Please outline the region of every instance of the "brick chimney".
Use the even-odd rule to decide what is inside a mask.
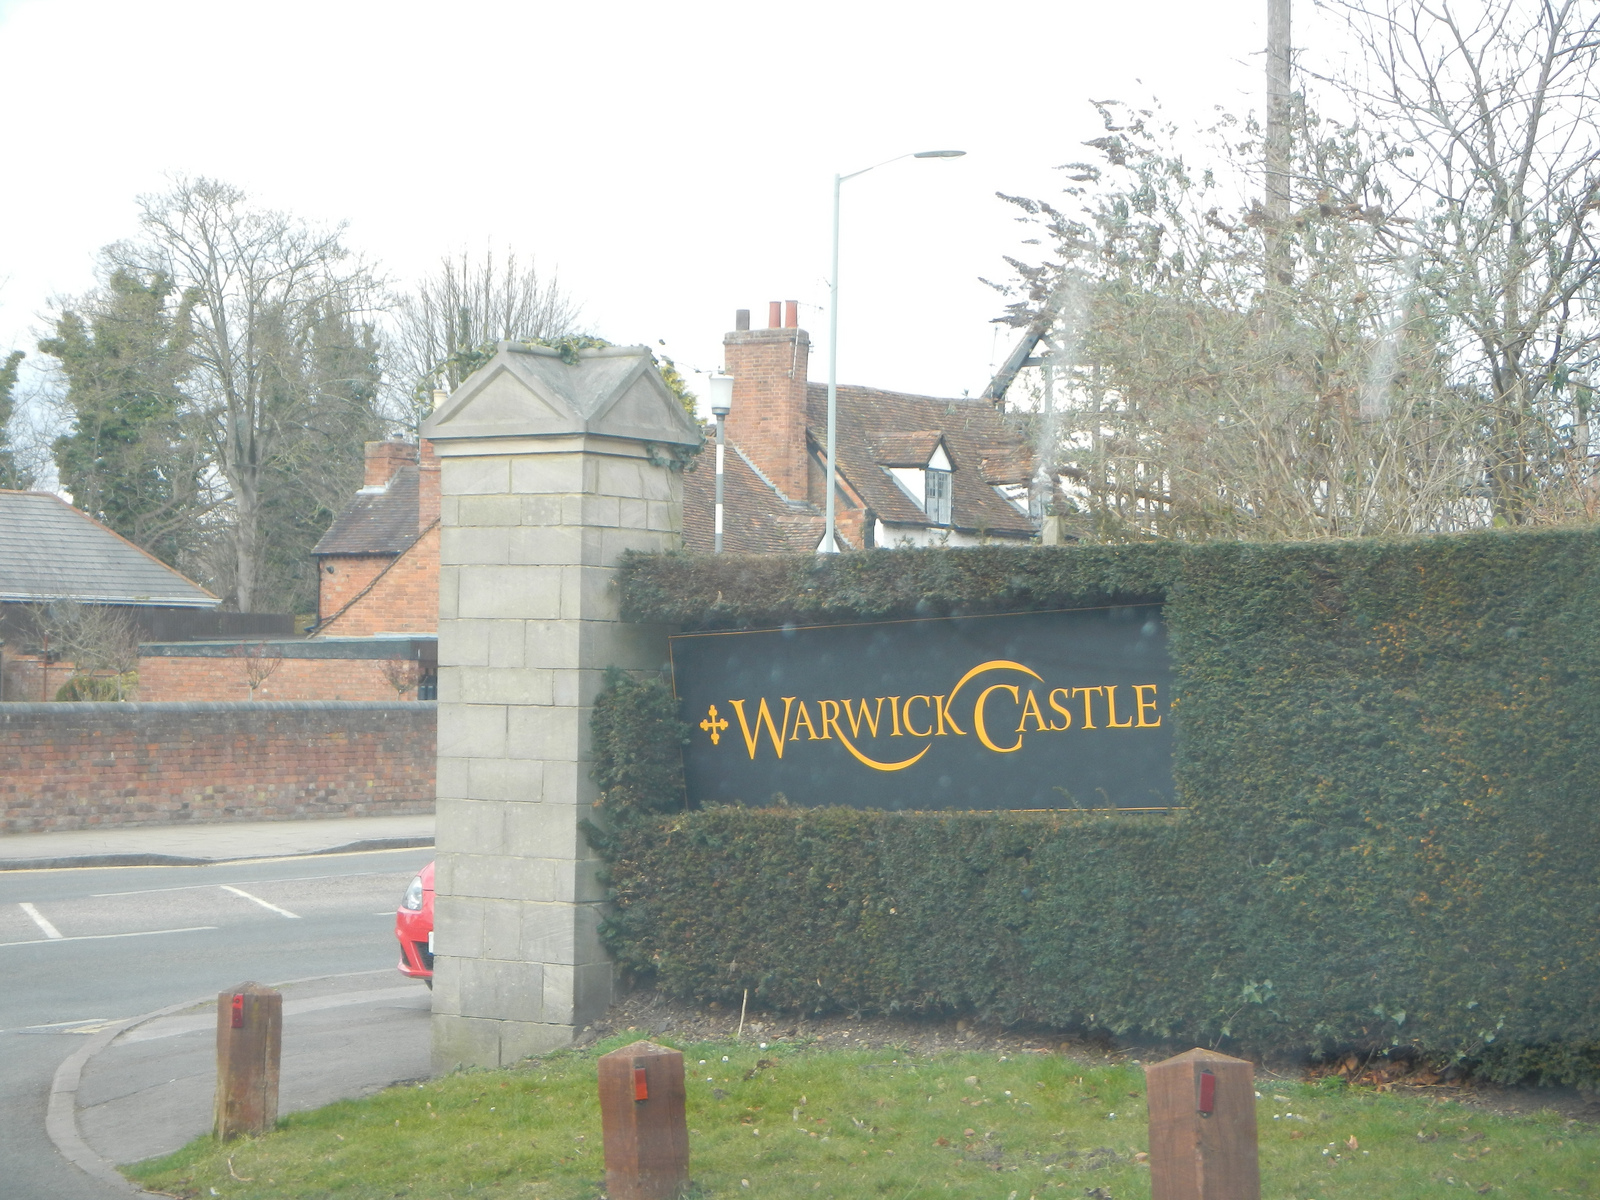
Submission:
[[[431,442],[420,438],[419,455],[418,525],[419,534],[440,518],[440,464]]]
[[[748,329],[748,311],[740,310],[737,329],[724,335],[725,369],[734,379],[731,411],[727,421],[727,437],[790,499],[805,500],[808,487],[808,465],[805,436],[809,335],[798,326],[797,302],[770,302],[768,329]]]
[[[394,439],[365,443],[365,469],[364,488],[380,488],[386,486],[399,468],[417,462],[417,448],[415,444]]]

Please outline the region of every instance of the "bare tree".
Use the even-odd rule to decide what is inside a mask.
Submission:
[[[230,655],[239,661],[243,675],[249,689],[251,701],[256,698],[256,693],[282,665],[284,658],[281,650],[263,643],[251,644],[241,644],[231,648]]]
[[[264,597],[262,584],[272,545],[269,530],[278,485],[296,478],[295,455],[313,435],[326,458],[349,442],[358,460],[360,443],[380,426],[375,410],[376,347],[368,321],[377,307],[377,284],[370,271],[342,246],[342,228],[316,229],[285,213],[248,207],[244,193],[216,180],[179,178],[168,194],[140,198],[143,238],[108,248],[109,263],[143,278],[159,276],[173,280],[183,296],[189,328],[184,389],[190,405],[187,416],[207,446],[212,469],[226,482],[230,515],[224,538],[230,560],[221,571],[240,610],[254,609]],[[338,436],[330,442],[326,426],[336,426]]]
[[[1443,317],[1451,385],[1476,399],[1487,439],[1484,464],[1497,522],[1514,523],[1557,518],[1591,508],[1589,423],[1600,323],[1595,308],[1600,256],[1595,243],[1600,203],[1600,11],[1591,0],[1494,0],[1458,6],[1446,0],[1380,0],[1343,5],[1366,53],[1362,73],[1340,81],[1373,128],[1403,152],[1392,155],[1386,165],[1404,221],[1386,222],[1381,233],[1396,251],[1417,263],[1417,283]]]
[[[73,674],[58,692],[57,699],[90,700],[124,700],[138,683],[139,633],[137,624],[124,609],[66,598],[30,606],[34,632],[48,658],[53,657],[73,663]]]
[[[398,699],[404,699],[405,695],[417,688],[421,675],[420,665],[416,660],[402,659],[386,659],[378,661],[378,669],[383,678],[396,693]]]
[[[1437,315],[1411,282],[1408,267],[1377,235],[1389,207],[1379,168],[1359,130],[1328,125],[1301,107],[1287,175],[1293,183],[1288,220],[1273,222],[1256,202],[1233,208],[1228,182],[1256,176],[1263,132],[1251,122],[1225,118],[1208,139],[1213,161],[1197,170],[1174,148],[1175,131],[1152,112],[1105,104],[1105,135],[1089,143],[1098,157],[1069,166],[1066,207],[1013,197],[1054,257],[1018,268],[1008,320],[1019,327],[1047,318],[1056,412],[1037,416],[1041,461],[1051,461],[1065,489],[1060,510],[1079,534],[1105,539],[1164,537],[1315,538],[1456,528],[1487,523],[1490,513],[1474,493],[1482,479],[1476,407],[1448,386],[1440,367]],[[1291,269],[1293,287],[1274,288],[1269,267],[1275,260]]]
[[[500,262],[490,248],[478,259],[464,250],[458,256],[442,258],[437,269],[396,302],[390,351],[391,373],[398,387],[404,389],[409,422],[414,426],[428,414],[433,389],[451,390],[479,365],[485,348],[500,340],[559,340],[575,333],[581,307],[561,288],[557,274],[541,275],[534,260],[523,260],[509,249]]]

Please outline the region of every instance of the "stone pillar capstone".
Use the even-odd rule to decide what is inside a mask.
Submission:
[[[440,591],[433,1059],[435,1070],[502,1065],[567,1043],[610,1004],[613,968],[597,937],[603,893],[580,823],[592,813],[589,715],[607,668],[658,671],[667,660],[664,628],[621,623],[612,575],[624,550],[661,551],[681,546],[681,462],[700,441],[700,431],[662,380],[647,348],[619,347],[569,352],[502,342],[493,359],[461,384],[422,427],[440,459]]]

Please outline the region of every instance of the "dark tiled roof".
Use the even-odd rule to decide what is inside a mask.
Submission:
[[[942,439],[939,430],[924,431],[879,433],[869,437],[869,446],[875,459],[880,465],[888,467],[925,467]]]
[[[989,401],[932,398],[854,386],[838,387],[837,438],[840,472],[882,520],[890,523],[929,525],[926,515],[883,468],[889,465],[912,465],[910,461],[887,463],[879,454],[913,456],[924,443],[930,455],[938,436],[942,436],[952,461],[952,527],[969,532],[985,531],[1005,536],[1031,536],[1035,530],[1026,516],[993,490],[992,483],[1025,482],[1031,469],[1030,448]],[[809,435],[817,448],[825,447],[827,386],[813,383],[807,389]],[[927,462],[926,453],[916,465]]]
[[[218,598],[52,494],[0,490],[0,600],[19,602],[67,598],[94,603],[215,608]]]
[[[419,468],[415,465],[404,465],[399,468],[383,489],[359,491],[339,513],[312,552],[316,555],[397,555],[417,539],[419,515],[418,494]]]
[[[803,502],[790,504],[747,460],[735,447],[729,444],[724,462],[724,552],[749,554],[813,552],[823,536],[824,516],[815,506]],[[699,456],[694,469],[683,474],[685,547],[693,552],[710,553],[714,549],[715,445]]]

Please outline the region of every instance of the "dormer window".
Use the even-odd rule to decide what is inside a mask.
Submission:
[[[925,515],[929,524],[947,526],[952,524],[953,464],[939,430],[878,434],[872,439],[874,456],[880,465]]]
[[[941,469],[930,466],[926,469],[926,499],[925,510],[930,522],[941,525],[949,525],[951,520],[951,472],[947,469]]]
[[[924,467],[924,484],[925,492],[924,511],[931,522],[940,525],[951,524],[952,464],[941,437],[933,447]]]

